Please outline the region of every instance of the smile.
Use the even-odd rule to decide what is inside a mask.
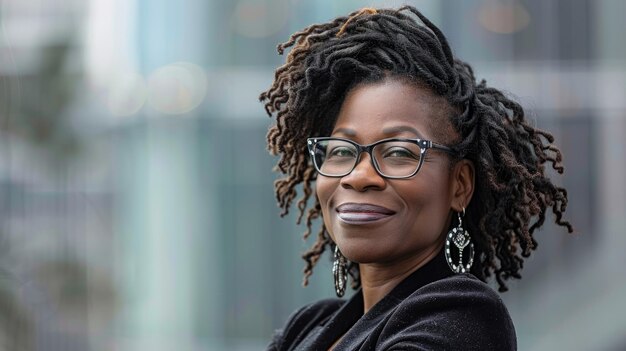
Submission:
[[[362,224],[369,223],[385,219],[395,214],[395,211],[380,206],[369,204],[346,203],[337,207],[336,210],[338,218],[342,221],[349,224]]]

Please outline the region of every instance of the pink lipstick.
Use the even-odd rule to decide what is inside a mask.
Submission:
[[[345,203],[335,208],[339,219],[348,224],[363,224],[373,222],[387,218],[395,214],[395,212],[384,207],[370,204],[349,203]]]

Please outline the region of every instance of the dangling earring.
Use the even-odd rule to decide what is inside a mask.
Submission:
[[[463,229],[461,213],[458,213],[458,226],[449,231],[446,238],[445,249],[445,254],[447,262],[451,270],[455,273],[464,273],[469,271],[473,263],[474,255],[474,246],[471,242],[469,233]],[[451,250],[452,242],[458,250],[458,261],[456,265],[451,255]],[[469,245],[469,258],[466,265],[463,258],[464,249]],[[465,208],[463,208],[463,216],[465,216]]]
[[[339,250],[338,246],[335,246],[334,255],[333,267],[332,271],[333,271],[335,290],[338,297],[342,297],[345,292],[347,277],[346,259]]]

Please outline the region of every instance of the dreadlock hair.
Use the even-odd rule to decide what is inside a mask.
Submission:
[[[529,124],[520,105],[495,88],[489,87],[484,80],[477,83],[470,65],[454,57],[446,39],[441,31],[414,7],[406,6],[396,9],[364,9],[322,24],[314,24],[294,34],[277,48],[279,55],[291,47],[285,64],[277,69],[271,87],[259,97],[270,117],[275,114],[277,123],[270,128],[267,137],[268,149],[272,155],[280,155],[276,168],[285,176],[275,182],[275,196],[284,217],[298,194],[296,188],[301,183],[303,194],[297,203],[299,225],[305,215],[306,224],[305,239],[311,235],[313,222],[321,216],[321,206],[315,195],[313,205],[307,209],[317,174],[308,158],[306,142],[307,137],[330,135],[339,110],[348,91],[359,84],[381,81],[390,76],[408,80],[428,89],[435,95],[444,98],[451,108],[446,117],[458,135],[452,147],[460,157],[471,160],[475,167],[475,192],[467,207],[466,226],[474,241],[476,253],[472,273],[482,280],[494,274],[501,292],[508,290],[505,281],[510,278],[519,278],[524,261],[538,245],[532,234],[544,224],[547,209],[551,208],[557,224],[573,231],[571,224],[562,218],[567,204],[567,192],[549,179],[544,170],[546,162],[559,173],[563,173],[561,151],[553,144],[554,136]],[[314,267],[322,254],[335,246],[322,222],[315,244],[302,255],[306,262],[303,285],[307,284]],[[350,263],[348,269],[354,289],[360,286],[358,264]]]

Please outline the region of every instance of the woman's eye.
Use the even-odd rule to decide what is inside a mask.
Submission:
[[[416,159],[419,157],[409,150],[402,148],[392,148],[394,149],[390,149],[385,152],[384,157],[399,158],[411,158]]]
[[[347,147],[336,147],[331,150],[328,154],[329,157],[354,157],[354,151],[351,149]]]

